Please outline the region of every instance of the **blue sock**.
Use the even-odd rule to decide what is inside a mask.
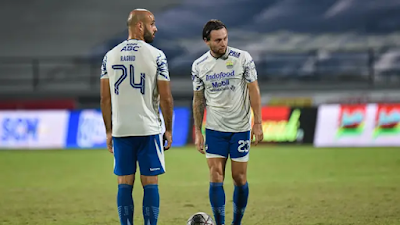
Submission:
[[[233,206],[234,214],[233,225],[240,225],[248,202],[249,190],[248,183],[246,182],[247,183],[242,186],[235,186],[234,190],[233,201]]]
[[[143,208],[144,225],[156,225],[158,220],[159,210],[160,200],[158,186],[157,184],[150,184],[152,185],[148,185],[144,186]]]
[[[122,225],[133,225],[133,217],[134,205],[133,201],[132,192],[133,187],[132,185],[124,184],[119,184],[118,186],[117,203],[119,216],[121,224]]]
[[[210,182],[209,195],[209,197],[211,205],[215,220],[216,225],[221,225],[225,224],[225,194],[223,186],[223,183],[216,183]]]

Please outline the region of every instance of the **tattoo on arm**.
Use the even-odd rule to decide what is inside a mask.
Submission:
[[[200,91],[196,91],[194,92],[193,105],[193,109],[195,128],[196,131],[201,131],[204,113],[206,103],[205,105],[204,89]]]

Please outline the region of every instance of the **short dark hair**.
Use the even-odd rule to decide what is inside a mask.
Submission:
[[[210,39],[210,35],[211,31],[215,30],[219,30],[223,28],[227,29],[223,22],[219,21],[221,20],[212,19],[205,24],[203,28],[203,34],[202,32],[203,41],[205,38],[208,42]]]

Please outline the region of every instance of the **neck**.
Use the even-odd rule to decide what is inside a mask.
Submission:
[[[222,54],[220,54],[216,53],[211,50],[210,49],[210,54],[215,58],[219,58],[225,54],[226,52],[226,51]]]
[[[215,58],[217,58],[221,57],[221,55],[216,53],[215,54],[212,50],[210,51],[211,55]]]
[[[140,40],[144,41],[144,37],[136,33],[130,33],[128,37],[128,39],[133,39]]]

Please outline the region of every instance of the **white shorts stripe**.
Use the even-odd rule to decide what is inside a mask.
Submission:
[[[214,154],[206,153],[206,158],[225,158],[225,157],[220,155]]]

